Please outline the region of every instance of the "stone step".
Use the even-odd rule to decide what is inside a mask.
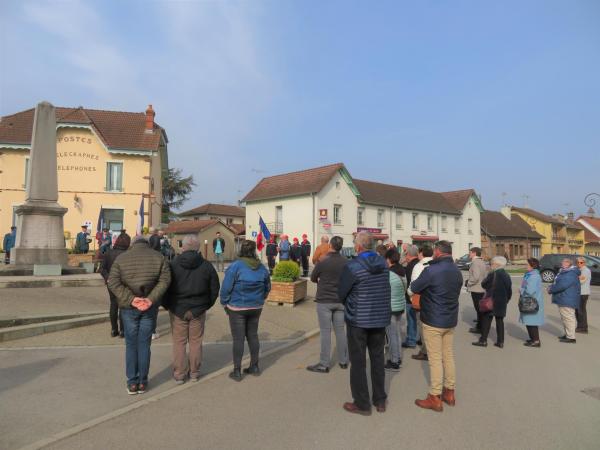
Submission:
[[[104,280],[99,274],[80,274],[76,275],[46,276],[6,276],[0,277],[0,289],[5,288],[29,288],[64,287],[100,287],[105,285]]]
[[[0,342],[24,338],[79,327],[81,327],[109,321],[109,313],[102,313],[82,317],[38,323],[0,328]]]

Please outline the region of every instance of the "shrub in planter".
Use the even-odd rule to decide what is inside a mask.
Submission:
[[[300,274],[300,268],[296,262],[290,261],[281,261],[274,267],[273,273],[272,280],[280,282],[293,282],[299,278]]]

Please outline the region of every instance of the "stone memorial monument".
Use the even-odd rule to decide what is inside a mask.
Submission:
[[[16,245],[11,252],[11,264],[24,265],[34,265],[34,275],[38,267],[48,266],[48,272],[60,274],[60,267],[67,264],[67,252],[64,238],[63,217],[68,210],[58,204],[57,160],[56,147],[56,119],[54,106],[47,102],[41,102],[36,106],[33,127],[30,156],[28,171],[25,203],[16,207],[17,223]]]

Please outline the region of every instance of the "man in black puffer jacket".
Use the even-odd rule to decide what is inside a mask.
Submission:
[[[220,287],[218,275],[213,265],[205,260],[199,252],[200,243],[195,235],[188,235],[183,240],[183,252],[171,262],[172,282],[163,302],[163,306],[170,311],[173,347],[173,375],[177,384],[183,384],[188,376],[194,381],[199,380],[199,373],[202,357],[202,344],[206,315],[206,311],[213,306],[218,296]],[[186,345],[189,340],[189,364],[186,360]]]

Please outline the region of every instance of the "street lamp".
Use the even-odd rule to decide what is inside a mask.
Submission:
[[[588,212],[588,214],[594,216],[595,212],[593,208],[596,204],[597,199],[600,199],[600,194],[596,193],[588,193],[584,199],[584,204],[589,207]]]

